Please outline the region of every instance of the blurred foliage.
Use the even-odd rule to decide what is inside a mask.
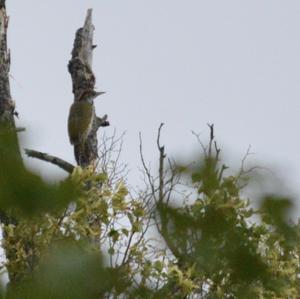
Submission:
[[[24,216],[31,217],[38,213],[53,210],[62,209],[66,207],[70,201],[75,199],[80,191],[72,181],[68,179],[56,185],[50,185],[46,183],[37,175],[27,170],[24,166],[20,158],[18,146],[13,131],[7,130],[1,130],[0,133],[0,190],[0,203],[1,209],[9,210],[13,210],[15,216],[20,213]]]
[[[112,283],[115,279],[116,273],[112,273],[103,267],[103,263],[99,252],[90,252],[79,242],[68,242],[66,241],[51,249],[46,255],[41,257],[38,269],[34,272],[9,293],[9,298],[22,298],[26,299],[51,298],[69,299],[92,298],[100,298],[108,290],[112,288]]]
[[[249,199],[243,197],[239,182],[241,175],[224,176],[227,167],[220,164],[218,147],[212,148],[214,137],[212,133],[209,148],[194,168],[180,166],[174,171],[189,182],[187,189],[197,196],[195,200],[186,201],[168,185],[171,181],[164,172],[163,188],[149,188],[135,193],[126,186],[125,180],[120,179],[112,184],[108,173],[99,172],[91,167],[84,169],[77,167],[69,178],[59,184],[51,185],[26,169],[18,158],[16,144],[9,132],[2,133],[0,140],[0,201],[3,232],[3,245],[6,256],[5,266],[10,280],[6,290],[5,298],[40,299],[156,298],[299,298],[299,225],[290,221],[289,212],[293,207],[291,199],[269,194],[261,199],[260,207],[254,210]],[[163,190],[161,199],[153,202],[157,189]]]

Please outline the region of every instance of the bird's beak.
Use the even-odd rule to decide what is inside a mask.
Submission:
[[[101,91],[99,92],[95,92],[94,98],[96,98],[101,95],[107,93],[102,91]]]

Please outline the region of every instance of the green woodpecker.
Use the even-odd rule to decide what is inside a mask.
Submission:
[[[95,115],[95,109],[93,104],[93,100],[99,95],[105,92],[98,92],[91,90],[83,93],[78,100],[71,105],[68,120],[68,131],[70,143],[75,146],[84,146],[85,143],[91,131],[93,122]]]

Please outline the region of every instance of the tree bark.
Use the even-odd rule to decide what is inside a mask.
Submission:
[[[16,115],[15,108],[15,104],[11,97],[10,88],[9,76],[10,66],[10,53],[7,47],[7,31],[9,19],[6,13],[5,0],[0,0],[0,129],[2,133],[1,135],[3,136],[3,130],[8,130],[14,136],[15,146],[15,158],[21,160],[21,157],[18,145],[17,138],[17,131],[15,126],[14,115]],[[5,152],[12,149],[5,150],[3,144],[1,144],[0,155],[5,157]]]
[[[61,158],[37,151],[28,149],[25,149],[25,152],[28,157],[40,159],[40,160],[51,163],[51,164],[55,165],[64,170],[70,174],[72,174],[74,167],[73,165],[61,159]]]
[[[77,30],[72,52],[72,57],[69,63],[68,68],[71,75],[73,86],[74,101],[78,101],[81,95],[86,92],[93,91],[95,86],[95,76],[92,70],[93,49],[97,46],[93,46],[93,38],[94,26],[92,22],[92,9],[88,9],[84,26]],[[83,147],[74,146],[74,152],[77,163],[83,167],[94,164],[98,156],[98,147],[97,132],[100,127],[109,125],[107,120],[107,116],[100,118],[95,115],[91,131]]]
[[[17,132],[17,130],[15,125],[14,116],[18,114],[15,111],[15,104],[11,97],[9,76],[10,66],[10,53],[7,46],[7,32],[9,19],[6,12],[5,0],[0,0],[0,177],[2,180],[6,173],[19,167],[24,167],[19,147]],[[17,225],[17,220],[7,211],[3,211],[0,206],[0,220],[3,225]],[[5,253],[6,257],[13,256],[14,253],[5,247]],[[14,283],[13,277],[9,271],[8,272],[10,283]],[[5,241],[7,236],[3,230],[3,237]]]
[[[17,131],[15,124],[14,117],[17,113],[15,111],[15,104],[11,97],[9,76],[10,66],[10,53],[7,47],[7,31],[9,19],[6,13],[5,0],[0,0],[0,174],[6,172],[7,168],[12,167],[23,167],[22,157],[21,157],[18,140]],[[0,215],[0,221],[4,220]]]

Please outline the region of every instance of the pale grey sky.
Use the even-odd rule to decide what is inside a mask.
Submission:
[[[24,136],[23,146],[57,155],[73,163],[73,150],[68,141],[66,124],[69,107],[72,101],[71,82],[67,69],[74,38],[75,32],[83,23],[87,8],[93,8],[95,31],[94,39],[98,47],[95,51],[93,68],[97,78],[97,88],[108,93],[95,103],[98,115],[108,113],[111,127],[106,130],[109,134],[115,127],[119,133],[126,130],[123,160],[129,163],[132,178],[136,178],[139,161],[138,142],[138,132],[141,131],[144,137],[145,159],[154,161],[156,154],[155,139],[158,126],[162,121],[166,123],[162,140],[169,153],[183,155],[195,152],[195,140],[190,131],[202,132],[204,140],[207,135],[206,122],[214,122],[219,143],[231,161],[239,162],[250,143],[256,155],[250,159],[280,168],[283,176],[290,180],[290,190],[300,194],[300,141],[299,134],[300,116],[300,1],[258,0],[215,0],[119,0],[34,0],[7,0],[7,8],[10,16],[9,43],[12,52],[11,87],[20,117],[18,124],[28,128]],[[44,177],[63,175],[58,169],[35,160],[34,165]]]

